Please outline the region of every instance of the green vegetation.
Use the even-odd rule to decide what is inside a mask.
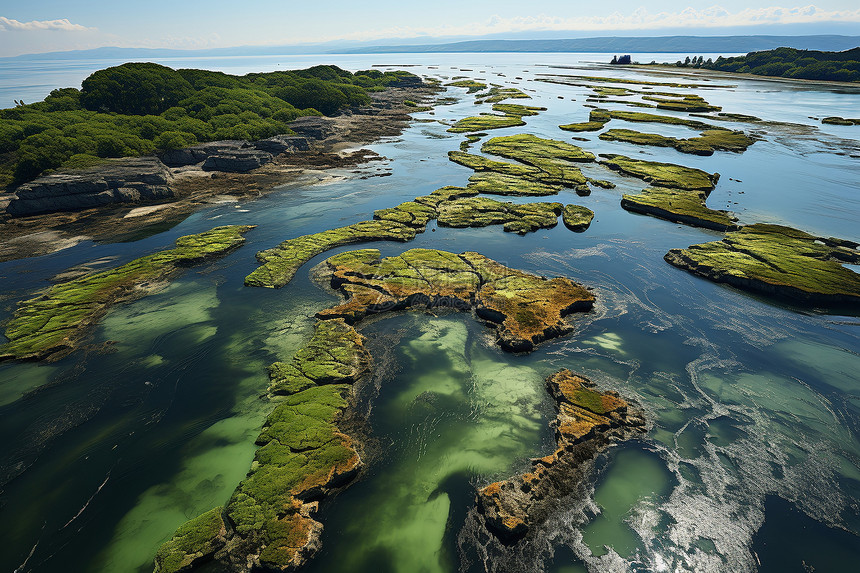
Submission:
[[[531,96],[516,88],[494,86],[485,94],[481,96],[476,100],[475,104],[484,103],[497,103],[509,99],[530,99]]]
[[[382,72],[373,70],[351,73],[333,66],[317,66],[303,70],[250,74],[242,76],[192,69],[175,70],[152,63],[132,63],[99,70],[83,81],[81,90],[69,88],[55,90],[41,102],[0,110],[0,174],[5,174],[2,185],[30,180],[48,170],[64,167],[79,167],[102,158],[145,155],[155,151],[185,147],[199,142],[226,139],[256,140],[290,132],[289,122],[302,115],[336,114],[342,109],[370,103],[369,92],[397,83],[407,72]]]
[[[849,306],[854,314],[860,309],[860,274],[845,268],[844,263],[860,264],[860,252],[856,243],[833,238],[817,237],[796,229],[777,225],[753,224],[728,234],[721,240],[669,251],[665,258],[669,263],[714,281],[728,283],[738,288],[805,303],[832,307]]]
[[[677,189],[661,187],[652,187],[634,195],[624,194],[620,205],[626,210],[650,215],[671,221],[720,231],[724,231],[737,229],[736,220],[731,214],[725,211],[709,209],[706,205],[707,194],[702,191]]]
[[[613,110],[606,112],[609,118],[635,122],[644,122],[661,123],[671,125],[681,125],[700,130],[712,129],[716,128],[709,124],[699,121],[681,117],[663,115],[640,112],[620,111]]]
[[[503,223],[503,231],[521,234],[555,226],[563,208],[562,203],[535,203],[515,204],[482,197],[470,197],[444,203],[439,206],[438,221],[439,226],[458,227],[480,227]]]
[[[180,273],[182,269],[210,258],[224,255],[244,243],[242,235],[250,230],[253,226],[226,226],[214,228],[201,234],[184,236],[177,239],[175,248],[139,258],[119,267],[95,273],[50,287],[44,294],[21,303],[6,326],[5,335],[9,342],[0,347],[0,359],[45,358],[51,360],[64,356],[73,350],[85,335],[104,315],[110,307],[119,302],[139,298],[149,293],[142,285],[164,281]]]
[[[459,120],[451,127],[447,131],[453,133],[458,133],[475,132],[487,130],[521,126],[526,124],[520,116],[504,115],[498,115],[486,113],[478,116],[469,117]]]
[[[304,564],[319,548],[322,525],[313,519],[318,502],[353,479],[362,463],[352,440],[339,425],[352,398],[352,386],[369,370],[371,358],[364,346],[364,338],[351,326],[369,314],[442,303],[461,310],[473,310],[497,330],[499,344],[508,351],[530,351],[541,341],[568,333],[572,327],[562,318],[571,312],[588,310],[594,303],[594,294],[565,278],[548,279],[508,268],[476,253],[457,254],[429,249],[411,249],[398,256],[382,259],[378,250],[349,251],[327,259],[331,286],[347,297],[346,302],[321,312],[312,338],[289,363],[277,362],[270,367],[270,397],[277,402],[255,443],[259,446],[248,475],[236,488],[223,514],[234,527],[224,532],[221,508],[217,508],[183,525],[158,552],[156,571],[178,571],[223,547],[224,562],[249,563],[257,560],[264,570],[293,570]],[[456,188],[442,188],[435,199],[442,201],[457,194]]]
[[[839,125],[843,126],[860,125],[860,118],[844,118],[836,116],[829,117],[825,117],[820,121],[824,124]]]
[[[155,559],[155,573],[176,573],[189,570],[195,566],[211,558],[217,550],[224,546],[226,531],[222,515],[223,507],[217,507],[185,523],[176,531],[171,539],[163,544],[158,550]]]
[[[713,189],[719,177],[718,173],[713,175],[700,170],[672,164],[633,159],[622,155],[606,154],[601,154],[602,164],[609,168],[641,179],[658,186],[680,189],[709,191]]]
[[[483,132],[477,133],[465,134],[465,141],[461,142],[460,147],[460,151],[467,152],[470,147],[488,134]]]
[[[566,227],[571,230],[577,232],[583,232],[589,227],[595,214],[589,209],[580,205],[569,204],[564,207],[562,214],[563,221]]]
[[[589,131],[596,131],[602,129],[607,122],[611,119],[610,114],[607,110],[599,109],[595,109],[590,112],[588,122],[574,123],[562,125],[558,126],[563,130],[576,132]]]
[[[642,99],[656,102],[656,108],[662,109],[686,112],[702,112],[721,111],[721,107],[711,105],[698,95],[688,95],[678,98],[669,98],[652,95],[643,95]]]
[[[860,81],[860,47],[840,52],[826,52],[810,50],[800,50],[782,47],[772,50],[750,53],[744,56],[726,58],[720,57],[715,61],[702,62],[699,56],[697,63],[687,62],[684,65],[728,72],[747,73],[757,75],[804,79],[850,82]]]
[[[507,162],[496,161],[483,156],[457,151],[449,151],[448,155],[450,160],[454,162],[479,172],[493,172],[523,178],[548,184],[553,184],[557,182],[551,178],[545,181],[545,175],[541,170],[531,166]]]
[[[520,117],[537,115],[540,111],[546,111],[547,108],[542,107],[528,106],[517,104],[503,104],[497,103],[492,106],[492,110],[502,113],[506,115]]]
[[[477,92],[482,91],[487,88],[487,84],[468,79],[464,79],[466,80],[462,80],[451,82],[444,85],[455,87],[467,88],[468,93],[473,93]]]
[[[556,140],[545,139],[529,134],[520,134],[509,136],[492,138],[482,145],[483,152],[516,160],[540,170],[543,174],[538,180],[544,183],[572,186],[584,184],[586,180],[579,169],[573,162],[594,162],[595,156],[575,145]]]
[[[624,129],[611,129],[599,135],[600,139],[608,141],[621,141],[635,144],[674,148],[683,153],[707,156],[712,155],[716,149],[737,152],[743,152],[757,140],[746,135],[741,131],[733,131],[721,129],[714,129],[703,131],[698,137],[683,139]]]
[[[390,221],[380,220],[378,221],[364,221],[347,226],[287,240],[274,248],[258,252],[256,258],[262,265],[245,278],[245,285],[278,288],[287,284],[302,265],[315,256],[336,247],[359,242],[382,240],[388,240],[405,242],[413,239],[417,232],[413,227]]]
[[[483,194],[489,194],[511,196],[541,196],[554,195],[561,191],[562,187],[558,185],[550,185],[522,177],[493,172],[482,172],[471,176],[467,188]]]

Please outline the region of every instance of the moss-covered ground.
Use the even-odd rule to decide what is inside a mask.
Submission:
[[[597,131],[603,128],[606,123],[611,119],[609,112],[607,110],[599,109],[595,109],[590,111],[588,122],[575,123],[560,125],[560,129],[574,132],[593,131]]]
[[[655,102],[658,109],[662,109],[686,112],[704,112],[721,111],[721,107],[711,105],[701,97],[696,95],[688,95],[678,98],[670,98],[653,95],[643,95],[642,99]]]
[[[737,229],[736,220],[731,214],[725,211],[711,209],[706,206],[707,195],[704,191],[676,189],[661,187],[652,187],[634,195],[624,194],[620,205],[626,210],[651,215],[672,221],[720,231],[724,231]]]
[[[439,206],[438,221],[439,226],[458,227],[480,227],[503,223],[505,231],[521,234],[555,226],[564,206],[560,203],[533,203],[517,204],[497,201],[489,198],[479,197],[471,197],[444,203]]]
[[[517,88],[493,86],[487,93],[479,96],[475,103],[477,104],[484,103],[497,103],[509,99],[529,99],[532,97]]]
[[[352,386],[369,370],[370,358],[361,335],[351,326],[369,314],[393,311],[410,307],[443,305],[472,311],[497,329],[499,345],[510,351],[527,351],[543,340],[570,332],[571,326],[562,319],[567,313],[590,308],[595,298],[588,290],[565,278],[549,279],[511,269],[476,253],[457,254],[429,249],[414,249],[384,260],[376,250],[349,251],[327,259],[331,285],[348,298],[344,303],[321,312],[312,338],[288,363],[280,362],[271,365],[269,394],[276,403],[255,443],[259,446],[248,475],[237,487],[223,512],[218,507],[184,524],[158,552],[156,571],[176,571],[219,550],[221,560],[264,570],[292,570],[301,566],[319,547],[322,525],[313,518],[319,501],[352,480],[362,465],[356,444],[339,426],[352,396]]]
[[[589,227],[593,219],[594,215],[593,211],[585,207],[573,204],[565,205],[562,214],[562,218],[565,225],[568,229],[577,232],[583,232]]]
[[[462,80],[454,81],[444,85],[448,86],[466,88],[468,89],[468,93],[472,93],[479,92],[484,90],[488,87],[487,84],[468,79],[464,79]]]
[[[832,116],[830,117],[826,117],[821,120],[822,124],[838,125],[847,126],[856,125],[860,125],[860,118],[844,118],[836,116]]]
[[[226,226],[215,228],[203,233],[181,237],[176,240],[176,247],[136,259],[119,267],[95,273],[52,286],[42,295],[22,302],[6,326],[5,333],[8,342],[0,346],[0,359],[30,359],[35,358],[56,359],[73,350],[88,332],[114,304],[144,296],[149,292],[142,285],[164,281],[178,274],[182,269],[210,258],[224,255],[244,243],[243,234],[254,228],[250,226]]]
[[[477,173],[469,178],[468,189],[472,189],[482,194],[489,194],[511,196],[545,196],[557,194],[563,188],[558,185],[549,185],[523,177],[489,171]]]
[[[688,138],[677,138],[625,129],[611,129],[599,135],[601,140],[610,141],[619,141],[641,145],[646,145],[662,147],[671,147],[683,153],[705,156],[711,156],[716,149],[741,153],[757,140],[747,135],[742,131],[735,131],[720,129],[710,129],[702,132],[698,137]]]
[[[511,127],[523,126],[525,123],[520,115],[499,115],[486,113],[475,116],[464,118],[458,121],[446,131],[453,133],[461,133],[474,132]]]
[[[727,283],[742,289],[827,307],[844,305],[856,312],[860,311],[860,274],[845,267],[845,263],[860,264],[860,252],[856,243],[832,238],[817,237],[790,227],[766,224],[753,224],[728,234],[720,241],[693,245],[686,249],[673,249],[664,257],[669,263],[714,281]]]
[[[509,136],[492,138],[482,145],[483,152],[515,160],[538,169],[543,173],[540,179],[543,183],[571,186],[584,184],[586,180],[579,169],[574,163],[595,161],[594,155],[572,144],[556,140],[540,138],[529,133]]]
[[[701,170],[668,163],[654,162],[630,158],[622,155],[606,154],[601,154],[602,164],[609,168],[644,180],[658,186],[680,189],[709,191],[713,189],[719,177],[715,174],[710,174]]]

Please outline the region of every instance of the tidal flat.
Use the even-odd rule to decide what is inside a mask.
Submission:
[[[302,570],[375,572],[590,571],[846,571],[860,558],[860,368],[857,306],[849,300],[833,306],[713,280],[663,261],[675,249],[712,258],[746,252],[761,225],[777,225],[788,238],[755,272],[809,277],[806,267],[856,278],[859,205],[854,193],[860,147],[852,126],[824,124],[808,117],[854,117],[859,89],[735,79],[729,89],[723,81],[607,68],[552,54],[400,54],[354,64],[416,64],[410,72],[439,78],[439,70],[456,66],[470,83],[439,94],[448,99],[432,112],[416,110],[407,130],[369,146],[385,159],[390,176],[364,178],[343,168],[317,183],[282,187],[255,200],[209,205],[163,232],[122,244],[84,241],[50,255],[0,263],[3,319],[11,319],[18,302],[32,298],[64,270],[110,258],[110,268],[171,248],[178,237],[202,233],[218,225],[255,225],[244,247],[186,270],[163,290],[108,310],[78,347],[53,363],[8,361],[0,364],[0,524],[6,543],[0,563],[6,570],[150,572],[159,549],[185,522],[228,504],[253,464],[264,425],[279,398],[264,397],[272,384],[267,367],[292,362],[312,340],[318,314],[344,303],[312,269],[329,258],[374,248],[380,257],[395,257],[413,249],[473,252],[535,276],[562,277],[588,287],[595,304],[565,318],[571,329],[520,353],[505,352],[496,332],[448,305],[397,311],[356,323],[373,362],[355,389],[348,434],[360,438],[361,468],[336,496],[309,495],[302,504],[319,502],[320,547]],[[546,379],[567,368],[643,411],[646,430],[581,464],[583,478],[518,543],[504,544],[481,525],[477,491],[530,472],[536,460],[556,450],[557,403],[546,393]],[[502,225],[447,227],[436,217],[449,203],[494,199],[522,206],[545,201],[560,224],[511,234]],[[732,120],[731,129],[757,138],[743,153],[685,154],[674,148],[606,140],[602,128],[637,130],[677,140],[698,137],[703,125]],[[671,209],[681,191],[701,209],[731,213],[730,233],[631,212],[621,202],[651,189],[652,200]],[[495,104],[546,109],[518,116],[523,124],[495,129],[460,154],[465,136],[447,129],[467,117],[524,110]],[[678,119],[643,123],[634,102],[650,87],[658,98],[703,105],[692,98],[656,95],[657,88],[700,98],[723,111],[695,115],[677,108],[652,113]],[[253,288],[245,280],[263,266],[254,253],[272,253],[293,240],[300,257],[287,262],[273,288]],[[601,85],[617,102],[602,101],[597,130],[576,133],[558,127],[586,121],[591,110],[582,104]],[[373,223],[403,232],[392,240],[372,233],[350,241],[332,230]],[[569,83],[536,81],[578,64],[581,76]],[[252,59],[220,63],[255,71],[267,63]],[[194,530],[221,534],[217,518]],[[344,273],[346,291],[359,292],[352,271]]]

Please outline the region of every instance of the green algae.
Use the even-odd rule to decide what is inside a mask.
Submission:
[[[573,163],[594,161],[594,155],[575,145],[561,141],[541,138],[530,134],[520,134],[493,138],[484,143],[481,148],[483,152],[516,160],[539,170],[542,174],[538,180],[548,184],[558,184],[570,187],[583,184],[587,181],[578,167]]]
[[[690,116],[699,117],[711,120],[720,121],[754,123],[764,121],[760,118],[752,115],[724,112],[721,112],[713,114],[707,114],[691,113]]]
[[[475,104],[484,103],[497,103],[509,99],[530,99],[531,96],[516,88],[493,86],[485,95],[479,96]]]
[[[713,189],[719,177],[718,173],[712,175],[698,169],[672,164],[634,159],[622,155],[608,154],[600,154],[603,159],[600,163],[613,170],[642,179],[657,186],[681,189],[709,191]]]
[[[312,337],[296,354],[290,363],[276,362],[269,367],[270,384],[268,390],[270,394],[276,395],[293,394],[317,385],[346,383],[357,378],[366,368],[370,358],[364,350],[361,336],[353,329],[340,321],[319,321]]]
[[[634,122],[638,122],[661,123],[671,125],[683,125],[694,129],[701,130],[715,129],[715,127],[707,123],[682,117],[671,116],[641,112],[637,112],[613,110],[606,112],[610,119],[617,119]]]
[[[488,134],[483,132],[476,133],[470,133],[465,135],[465,141],[461,142],[460,147],[460,151],[467,152],[471,146],[479,141]]]
[[[610,114],[607,110],[599,109],[595,109],[590,111],[588,122],[575,123],[560,125],[559,128],[563,130],[575,132],[592,131],[597,131],[603,128],[606,123],[611,119]]]
[[[405,242],[414,239],[417,232],[414,227],[388,220],[364,221],[347,226],[286,240],[274,248],[258,252],[256,256],[261,266],[245,277],[245,285],[273,288],[279,288],[287,284],[302,265],[315,256],[339,246],[369,241],[384,240]]]
[[[488,87],[487,84],[479,82],[472,80],[467,79],[451,82],[444,85],[455,87],[467,88],[468,93],[472,93],[479,92],[484,90]]]
[[[423,229],[429,221],[435,218],[436,212],[435,207],[422,203],[415,201],[405,202],[392,208],[383,209],[374,211],[374,220],[388,221],[412,227]]]
[[[735,218],[727,211],[709,209],[706,205],[707,194],[703,191],[678,189],[659,187],[652,187],[634,195],[624,194],[620,206],[629,211],[652,215],[667,220],[720,231],[734,230],[738,228]]]
[[[203,514],[182,525],[176,532],[173,537],[159,548],[155,558],[155,573],[175,573],[192,569],[196,565],[212,557],[214,553],[224,545],[223,537],[226,531],[222,515],[222,507],[217,507]]]
[[[716,149],[741,153],[757,140],[747,135],[743,132],[720,129],[712,129],[704,131],[697,137],[684,139],[625,129],[611,129],[599,135],[600,139],[607,141],[619,141],[641,145],[646,145],[662,147],[671,147],[683,153],[705,156],[711,156]]]
[[[367,372],[370,358],[363,345],[364,338],[350,325],[372,312],[390,311],[422,304],[431,304],[443,297],[455,297],[461,310],[477,309],[499,331],[499,343],[507,350],[531,350],[536,342],[568,332],[570,328],[561,318],[568,313],[589,308],[595,299],[589,291],[564,278],[548,279],[513,270],[475,253],[456,254],[428,249],[413,249],[398,256],[382,259],[378,250],[347,251],[325,261],[331,272],[331,284],[350,298],[346,303],[318,313],[319,322],[310,341],[288,363],[276,363],[270,367],[270,394],[277,403],[255,442],[259,446],[249,472],[233,493],[223,513],[230,528],[222,545],[227,560],[265,569],[284,570],[299,567],[318,550],[321,525],[311,517],[317,508],[317,501],[353,479],[362,462],[350,436],[343,434],[338,424],[349,404],[353,384]],[[211,555],[214,528],[208,525],[222,517],[220,507],[183,525],[159,551],[159,566],[181,564],[188,555]],[[446,188],[440,195],[456,195],[456,188]]]
[[[588,183],[592,185],[606,189],[613,189],[617,186],[610,181],[590,178],[587,178]]]
[[[655,102],[658,109],[672,110],[686,112],[702,112],[721,111],[721,107],[711,105],[701,97],[696,95],[686,95],[679,98],[669,98],[652,95],[643,95],[642,99]]]
[[[480,132],[479,131],[521,126],[526,125],[521,116],[486,114],[480,114],[482,115],[464,118],[458,121],[446,131],[453,133]]]
[[[546,107],[527,106],[519,104],[507,104],[497,103],[492,106],[493,111],[499,112],[506,115],[520,117],[537,115],[542,111],[546,111]]]
[[[562,212],[562,218],[565,225],[568,229],[577,232],[583,232],[589,227],[593,219],[594,215],[593,211],[585,207],[572,204],[565,206]]]
[[[836,116],[832,116],[830,117],[826,117],[821,120],[822,124],[837,125],[845,126],[860,125],[860,118],[844,118]]]
[[[531,166],[493,160],[484,156],[456,151],[449,151],[448,156],[450,160],[454,162],[479,172],[492,172],[510,176],[525,178],[531,180],[551,184],[555,181],[544,181],[545,175],[541,170]]]
[[[739,288],[810,304],[830,306],[848,305],[855,310],[860,309],[860,275],[845,267],[844,263],[859,264],[860,258],[856,243],[833,238],[817,237],[790,227],[766,224],[753,224],[728,234],[720,241],[693,245],[686,249],[672,249],[664,257],[669,263],[714,281],[727,283]]]
[[[549,185],[522,177],[493,172],[481,172],[471,176],[467,188],[482,194],[491,194],[509,196],[545,196],[557,194],[563,189],[559,185]]]
[[[21,302],[11,320],[7,323],[5,332],[8,342],[0,347],[0,359],[18,359],[33,358],[53,360],[70,353],[88,332],[107,312],[109,308],[119,302],[144,297],[148,292],[144,285],[165,281],[179,274],[183,268],[214,257],[223,256],[244,243],[243,235],[253,226],[228,226],[215,228],[201,234],[184,236],[177,239],[175,248],[139,258],[119,267],[95,273],[50,287],[45,293],[35,298]]]
[[[535,231],[542,228],[549,228],[555,226],[563,208],[562,203],[532,203],[518,204],[496,201],[492,199],[481,197],[472,197],[441,204],[438,216],[438,222],[439,226],[458,227],[480,227],[498,224],[503,224],[504,231],[522,234]]]

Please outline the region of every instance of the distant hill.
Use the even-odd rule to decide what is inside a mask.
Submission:
[[[343,50],[338,53],[399,53],[478,52],[596,52],[619,53],[738,53],[768,50],[783,47],[810,50],[840,51],[860,46],[860,36],[827,35],[785,36],[756,35],[752,36],[675,36],[653,37],[606,37],[567,39],[517,40],[475,40],[441,44],[372,46]]]

